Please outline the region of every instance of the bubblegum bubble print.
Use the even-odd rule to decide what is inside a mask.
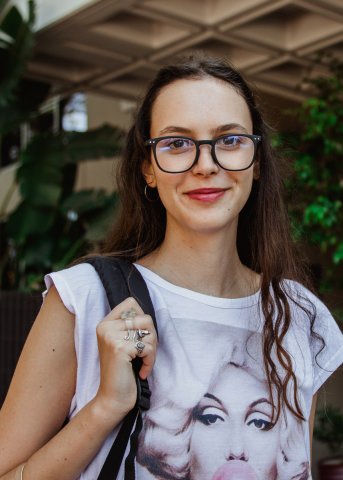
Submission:
[[[243,461],[239,460],[232,460],[227,463],[221,466],[215,473],[212,480],[258,480],[256,475],[254,471],[249,464]]]

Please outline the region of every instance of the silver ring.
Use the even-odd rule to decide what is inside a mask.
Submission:
[[[134,342],[137,342],[144,338],[145,336],[150,334],[150,332],[148,330],[136,329],[134,333],[134,334],[133,338],[132,338]]]
[[[139,341],[140,339],[139,335],[139,331],[137,329],[136,331],[135,329],[134,334],[132,339],[134,343],[135,341],[135,343]]]
[[[128,329],[126,334],[124,338],[124,340],[129,341],[130,339],[134,339],[132,337],[133,331],[129,329]]]
[[[141,329],[137,330],[137,335],[139,339],[143,339],[146,336],[150,334],[151,333],[147,330],[144,330]]]
[[[133,307],[128,310],[121,312],[121,319],[123,320],[134,319],[136,316],[136,312]]]
[[[138,355],[141,355],[145,347],[145,344],[143,342],[139,341],[135,343],[135,348],[137,349]]]

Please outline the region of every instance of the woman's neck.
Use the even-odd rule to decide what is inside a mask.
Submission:
[[[242,264],[239,258],[236,246],[236,234],[216,235],[207,235],[196,232],[187,236],[174,232],[170,235],[167,230],[165,239],[159,248],[139,261],[140,264],[151,270],[169,282],[188,289],[213,296],[229,298],[239,298],[250,295],[258,290],[260,281],[259,275]]]

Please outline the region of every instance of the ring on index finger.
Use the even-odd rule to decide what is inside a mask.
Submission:
[[[124,311],[121,314],[121,319],[125,321],[125,324],[126,328],[128,331],[133,330],[133,320],[136,316],[136,312],[132,307],[130,310]],[[130,337],[126,339],[128,340]]]
[[[141,355],[145,347],[145,344],[143,342],[139,341],[135,343],[135,347],[137,351],[138,355]]]
[[[132,336],[134,332],[131,330],[127,330],[127,332],[124,338],[124,340],[129,341]]]
[[[133,319],[135,318],[137,314],[134,308],[133,307],[128,310],[121,312],[121,319],[124,320]]]
[[[138,342],[144,338],[145,336],[150,334],[151,333],[147,330],[144,330],[140,329],[132,330],[128,329],[126,334],[124,338],[124,340],[128,341],[131,340],[134,342]]]
[[[143,339],[145,336],[150,334],[149,330],[138,329],[137,331],[136,329],[136,334],[139,340]]]

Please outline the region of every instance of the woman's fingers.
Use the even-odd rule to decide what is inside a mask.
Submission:
[[[144,314],[144,313],[137,301],[132,297],[129,297],[115,307],[105,318],[106,319],[112,320],[116,319],[120,319],[125,316],[125,313],[128,314],[128,312],[135,312],[136,315],[140,314]],[[130,318],[129,314],[127,318]]]
[[[147,354],[146,355],[142,357],[143,363],[139,373],[140,378],[145,379],[150,375],[155,362],[156,356],[156,348],[152,349],[149,353],[149,351],[152,347],[148,344],[146,350]]]
[[[112,398],[123,404],[130,398],[130,404],[135,402],[136,394],[136,386],[131,364],[132,360],[139,356],[142,360],[142,365],[139,374],[143,380],[151,373],[156,357],[157,337],[152,318],[144,313],[136,301],[132,298],[128,298],[112,310],[97,327],[97,331],[100,361],[101,379],[99,390],[101,397],[109,400]]]

